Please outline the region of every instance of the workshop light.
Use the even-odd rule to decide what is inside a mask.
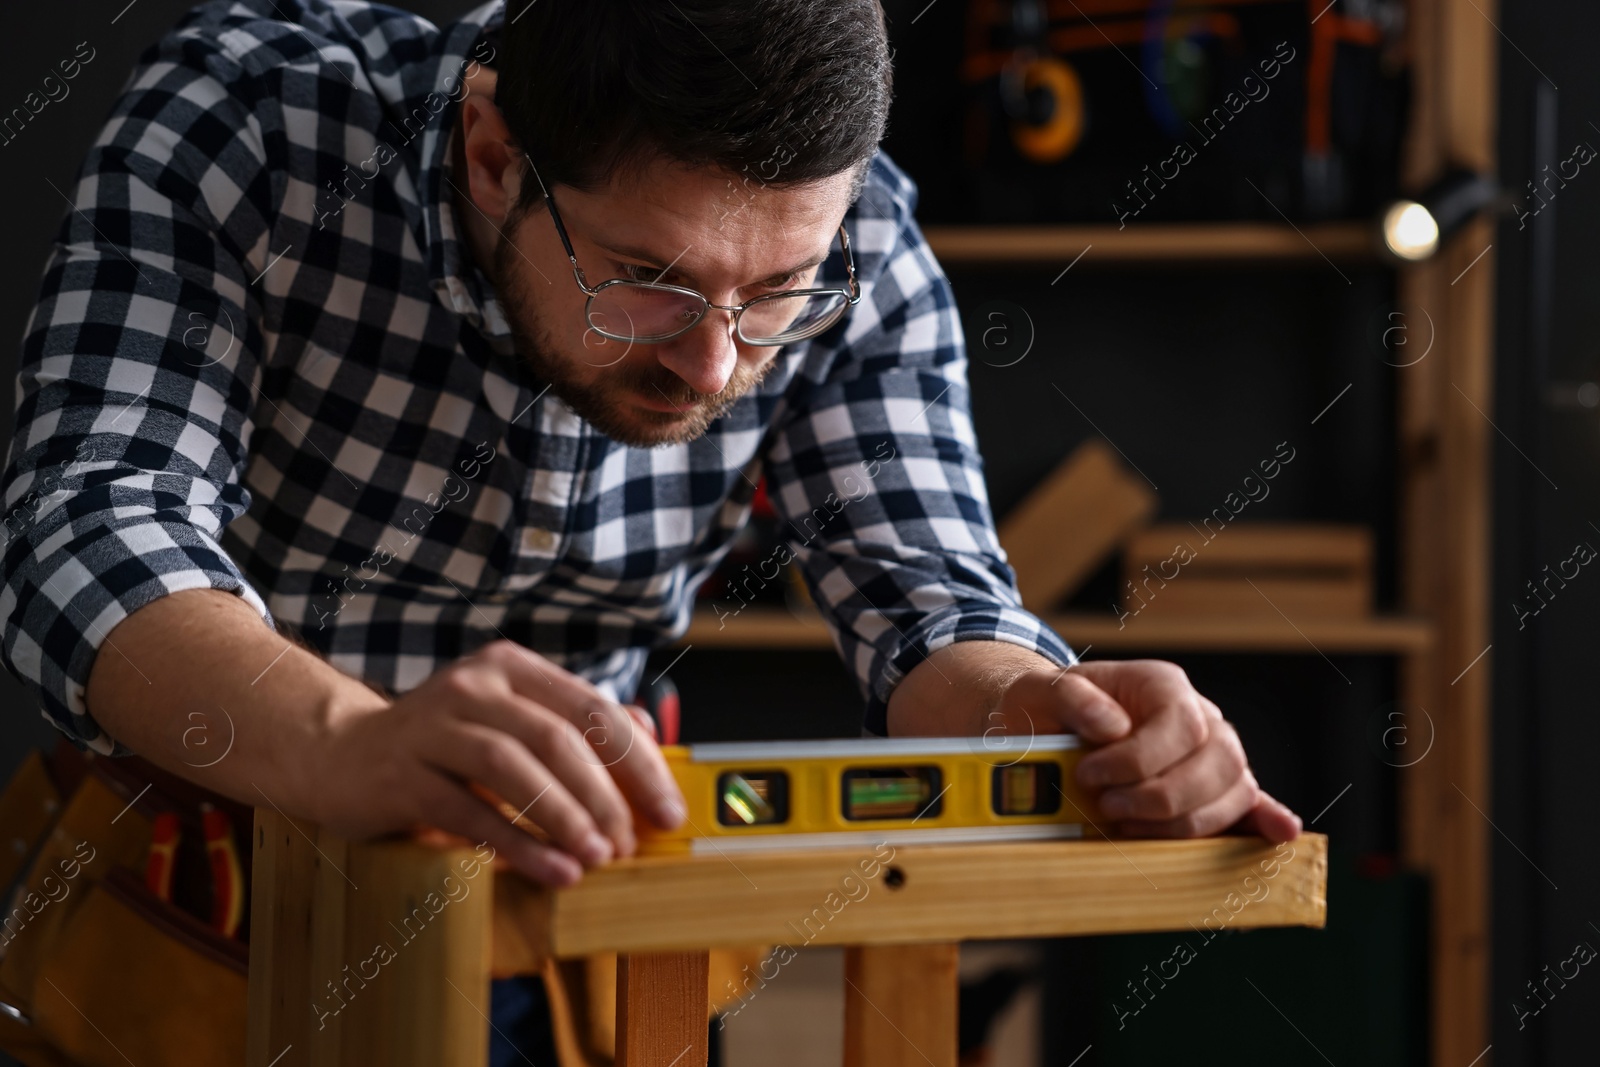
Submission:
[[[1420,203],[1410,200],[1402,200],[1395,203],[1386,211],[1382,225],[1384,243],[1391,253],[1410,262],[1428,259],[1438,248],[1440,236],[1439,226],[1432,213]]]
[[[1494,205],[1501,199],[1500,191],[1490,176],[1460,168],[1453,168],[1418,196],[1396,200],[1383,213],[1380,228],[1382,243],[1393,256],[1411,263],[1428,259],[1447,241],[1481,211]]]

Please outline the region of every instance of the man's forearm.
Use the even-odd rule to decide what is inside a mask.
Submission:
[[[339,714],[383,707],[387,702],[370,688],[271,630],[245,601],[221,589],[181,590],[142,607],[114,627],[98,652],[85,692],[88,709],[105,732],[156,765],[247,804],[273,803],[295,817],[315,818],[316,783],[311,779],[309,757],[328,722]]]
[[[1048,659],[1025,648],[1001,641],[961,641],[939,649],[909,672],[890,697],[887,709],[887,725],[890,736],[957,736],[982,734],[992,724],[989,719],[1010,683],[1027,671],[1053,667]]]

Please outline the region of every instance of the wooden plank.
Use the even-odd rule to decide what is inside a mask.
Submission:
[[[622,954],[617,961],[616,1067],[706,1067],[708,1051],[708,953],[702,950],[660,953]],[[674,916],[662,911],[656,921],[671,922]],[[649,913],[651,905],[642,898],[637,905]]]
[[[551,897],[543,888],[525,878],[503,873],[495,877],[495,901],[492,930],[493,954],[491,973],[493,978],[540,973],[548,956]]]
[[[290,819],[270,809],[257,809],[254,844],[247,1065],[268,1067],[290,1050],[295,1062],[330,1067],[369,1062],[390,1067],[482,1067],[488,1056],[489,975],[494,878],[481,864],[473,877],[465,872],[475,853],[402,840],[353,845],[312,824]]]
[[[1146,577],[1131,589],[1123,587],[1123,610],[1132,613],[1129,624],[1155,619],[1239,619],[1252,617],[1281,624],[1286,619],[1296,626],[1313,619],[1341,619],[1358,622],[1369,617],[1372,595],[1370,584],[1352,579],[1318,579],[1257,576],[1213,577],[1183,575],[1164,585],[1158,578]]]
[[[1070,612],[1043,615],[1044,621],[1077,649],[1095,644],[1097,651],[1174,651],[1312,653],[1312,645],[1325,652],[1400,653],[1424,651],[1433,642],[1433,625],[1426,617],[1379,614],[1358,619],[1296,619],[1293,626],[1280,616],[1245,618],[1220,615],[1120,619],[1112,613]],[[833,647],[831,636],[819,618],[801,619],[784,610],[749,608],[724,627],[711,613],[696,614],[681,642],[704,648],[744,648],[821,649]]]
[[[1023,604],[1034,611],[1049,610],[1067,596],[1157,511],[1159,500],[1144,480],[1128,471],[1112,448],[1099,438],[1090,438],[1073,451],[1003,519],[997,533],[1015,573]]]
[[[1486,1022],[1489,981],[1490,828],[1484,816],[1492,816],[1489,764],[1489,704],[1492,661],[1489,609],[1492,446],[1495,436],[1490,375],[1494,268],[1490,253],[1450,286],[1444,328],[1453,339],[1446,356],[1450,383],[1441,403],[1441,488],[1443,501],[1438,540],[1440,645],[1434,681],[1439,693],[1428,707],[1440,709],[1439,764],[1430,768],[1436,839],[1433,856],[1434,1033],[1452,1030],[1444,1055],[1469,1059],[1482,1053],[1492,1037]],[[1445,262],[1458,273],[1494,239],[1490,220],[1479,219],[1454,244]],[[1476,1025],[1461,1025],[1463,1010]]]
[[[1373,537],[1370,528],[1345,524],[1245,522],[1212,527],[1194,523],[1163,523],[1132,536],[1125,549],[1123,563],[1122,610],[1140,618],[1181,616],[1286,618],[1300,625],[1305,619],[1336,617],[1355,620],[1371,617]]]
[[[1456,165],[1493,174],[1498,162],[1498,54],[1501,44],[1499,5],[1495,0],[1477,0],[1467,5],[1430,0],[1438,5],[1438,71],[1435,84],[1441,95],[1440,122],[1442,146],[1447,159]],[[1470,254],[1475,255],[1485,244],[1479,243]]]
[[[1425,618],[1377,615],[1359,619],[1323,618],[1295,619],[1292,623],[1276,613],[1270,617],[1244,618],[1220,615],[1120,620],[1115,617],[1084,613],[1047,616],[1045,621],[1077,648],[1092,644],[1103,651],[1142,650],[1240,652],[1247,651],[1302,654],[1341,652],[1399,652],[1427,648],[1433,640],[1433,625]]]
[[[1275,223],[1197,223],[1136,225],[994,226],[926,226],[923,232],[938,259],[944,264],[990,263],[1071,262],[1088,248],[1079,266],[1107,263],[1241,261],[1324,263],[1323,257],[1337,261],[1378,261],[1375,228],[1363,222],[1338,222],[1294,228]]]
[[[312,1026],[311,955],[313,943],[312,902],[315,895],[315,851],[298,838],[300,831],[288,818],[269,808],[255,809],[252,870],[247,1044],[246,1067],[268,1067],[288,1050],[297,1050],[296,1059],[303,1063],[313,1063],[310,1036]]]
[[[319,1006],[330,1010],[343,1001],[338,1017],[343,1024],[343,1064],[372,1063],[395,1067],[483,1067],[489,1056],[490,973],[494,878],[485,865],[469,878],[462,865],[473,863],[473,851],[411,842],[385,842],[349,846],[346,925],[342,955],[329,976],[338,987],[336,996],[325,989],[323,972],[314,973]]]
[[[958,1060],[958,944],[952,941],[926,944],[865,946],[846,949],[845,1032],[844,1067],[956,1067]]]
[[[1408,707],[1426,709],[1435,726],[1435,751],[1401,773],[1402,853],[1407,863],[1431,874],[1430,1057],[1435,1067],[1476,1061],[1488,1047],[1489,939],[1489,704],[1492,652],[1473,663],[1488,647],[1489,542],[1491,505],[1494,255],[1492,221],[1479,218],[1430,261],[1400,270],[1400,310],[1412,321],[1426,314],[1436,326],[1430,356],[1397,374],[1400,457],[1400,574],[1403,606],[1438,620],[1437,646],[1409,657],[1401,665],[1401,697]],[[1499,5],[1492,0],[1466,4],[1416,0],[1408,6],[1407,30],[1414,88],[1410,126],[1405,141],[1405,185],[1420,189],[1453,163],[1492,173],[1495,167]]]
[[[577,886],[505,898],[506,906],[547,908],[548,952],[562,959],[598,952],[667,952],[766,944],[778,946],[885,944],[1188,929],[1209,924],[1237,928],[1290,925],[1322,926],[1325,920],[1326,837],[1305,834],[1277,849],[1258,838],[1218,837],[1191,840],[1034,842],[1009,844],[905,846],[889,850],[807,850],[794,852],[633,858],[590,871]],[[1233,911],[1247,885],[1260,900]]]
[[[1261,569],[1332,566],[1351,571],[1370,569],[1374,552],[1372,532],[1368,527],[1346,524],[1230,521],[1225,525],[1204,526],[1209,517],[1201,516],[1193,522],[1172,522],[1153,525],[1130,537],[1124,549],[1133,573],[1146,563],[1158,563],[1172,557],[1179,546],[1186,547],[1195,558],[1183,568],[1184,573],[1198,572],[1226,565],[1247,565]]]
[[[1494,319],[1496,266],[1493,217],[1479,217],[1458,236],[1448,260],[1450,301],[1445,310],[1451,385],[1442,441],[1446,542],[1439,676],[1450,733],[1442,752],[1451,792],[1437,786],[1450,820],[1436,870],[1433,948],[1432,1056],[1439,1066],[1480,1057],[1489,1043],[1491,831],[1483,815],[1492,811],[1489,722],[1493,653],[1485,655],[1493,631],[1489,619],[1493,446]],[[1473,9],[1441,4],[1442,91],[1445,102],[1444,141],[1452,162],[1493,173],[1498,156],[1497,103],[1500,11],[1496,0],[1484,0]]]
[[[306,836],[294,835],[295,848],[310,854],[312,889],[310,921],[311,931],[307,962],[310,991],[308,1007],[328,999],[327,983],[336,979],[347,958],[347,914],[352,903],[349,893],[354,888],[346,879],[351,866],[348,842],[315,824],[298,823]],[[346,1062],[345,1013],[321,1014],[312,1007],[312,1013],[318,1020],[310,1031],[307,1061],[311,1067],[342,1067]]]

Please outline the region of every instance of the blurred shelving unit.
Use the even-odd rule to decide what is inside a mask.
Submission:
[[[1075,647],[1156,652],[1306,652],[1310,644],[1329,652],[1394,655],[1400,663],[1400,700],[1426,709],[1436,725],[1432,755],[1401,771],[1401,859],[1431,879],[1429,1059],[1437,1067],[1477,1063],[1489,1041],[1489,677],[1490,488],[1495,263],[1493,220],[1480,217],[1457,234],[1429,261],[1394,266],[1401,303],[1427,309],[1435,328],[1433,352],[1397,380],[1400,610],[1364,619],[1290,622],[1270,619],[1155,619],[1122,628],[1115,615],[1080,612],[1048,616],[1046,621]],[[1284,223],[1026,226],[929,226],[923,231],[942,264],[1061,263],[1083,254],[1082,266],[1332,262],[1382,263],[1374,228],[1360,221],[1297,226]],[[1410,0],[1407,31],[1414,80],[1402,186],[1421,189],[1454,164],[1492,175],[1496,162],[1497,37],[1495,0],[1466,4]],[[832,640],[821,622],[778,609],[749,608],[731,628],[709,614],[697,615],[683,641],[705,647],[787,649],[826,648]]]
[[[1152,650],[1174,652],[1309,652],[1315,649],[1343,653],[1405,654],[1426,651],[1434,641],[1434,627],[1427,618],[1385,615],[1359,619],[1302,619],[1292,623],[1277,618],[1193,617],[1139,620],[1130,626],[1121,625],[1114,614],[1071,611],[1044,616],[1044,621],[1077,649],[1092,645],[1103,651]],[[738,613],[736,626],[725,626],[712,613],[698,613],[682,641],[705,648],[796,649],[831,647],[831,636],[818,617],[802,617],[782,608],[750,608]]]
[[[1427,309],[1436,324],[1435,351],[1400,376],[1398,402],[1399,568],[1402,609],[1433,620],[1436,639],[1429,648],[1400,658],[1400,699],[1427,709],[1437,722],[1435,753],[1401,771],[1401,849],[1403,862],[1430,875],[1430,1062],[1439,1067],[1481,1059],[1491,1039],[1489,1019],[1490,760],[1491,628],[1489,617],[1495,278],[1494,219],[1480,215],[1427,261],[1398,268],[1398,293],[1403,304]],[[1495,0],[1463,5],[1443,0],[1413,0],[1408,6],[1408,40],[1413,68],[1412,120],[1407,133],[1402,185],[1420,189],[1454,165],[1493,175],[1496,169],[1499,35]]]
[[[1063,262],[1081,254],[1092,255],[1095,263],[1297,262],[1321,258],[1341,262],[1376,262],[1379,257],[1375,227],[1359,222],[1325,223],[1298,228],[1289,223],[1240,222],[1153,225],[999,226],[927,226],[923,232],[940,262],[947,265],[998,263]]]

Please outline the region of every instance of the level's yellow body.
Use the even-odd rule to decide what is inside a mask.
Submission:
[[[889,843],[931,843],[1100,836],[1098,814],[1091,799],[1073,783],[1073,771],[1081,752],[1075,735],[1047,735],[991,747],[980,737],[725,743],[662,747],[687,804],[687,819],[676,831],[666,832],[640,825],[639,853],[711,852]]]

